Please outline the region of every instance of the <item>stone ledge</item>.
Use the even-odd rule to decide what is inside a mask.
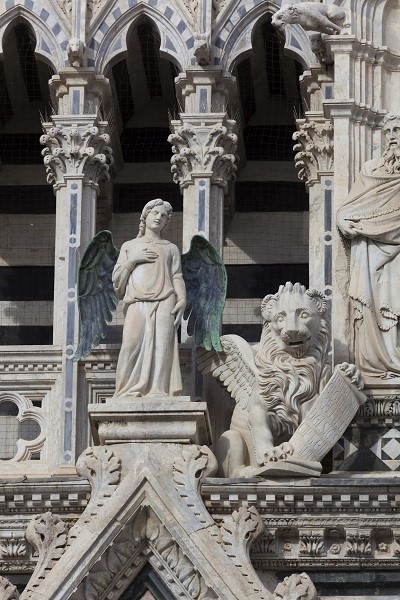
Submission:
[[[94,443],[100,445],[119,443],[140,442],[192,444],[211,444],[211,428],[205,402],[191,402],[189,397],[172,397],[154,398],[144,398],[124,400],[110,400],[103,404],[92,404],[88,407]]]

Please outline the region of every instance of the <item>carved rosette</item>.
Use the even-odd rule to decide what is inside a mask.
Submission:
[[[18,600],[20,597],[16,587],[9,582],[6,578],[0,576],[0,596],[1,600]]]
[[[196,124],[188,124],[182,125],[180,121],[172,122],[173,132],[167,139],[172,145],[171,171],[173,175],[173,180],[183,188],[193,182],[193,175],[210,177],[212,183],[227,190],[229,181],[235,179],[236,175],[238,157],[236,153],[237,148],[236,121],[224,118],[221,122],[212,125]]]
[[[319,121],[315,120],[308,121],[303,119],[297,121],[298,131],[293,134],[293,139],[296,143],[293,149],[295,153],[295,165],[298,170],[298,175],[299,179],[305,182],[308,187],[318,182],[318,176],[322,173],[329,173],[333,171],[334,148],[333,137],[333,125],[327,120],[323,119]]]
[[[110,137],[105,131],[107,124],[103,122],[99,123],[86,123],[72,126],[53,123],[43,123],[45,134],[41,136],[40,141],[45,147],[42,152],[46,169],[48,183],[58,186],[64,183],[66,177],[83,176],[84,182],[97,187],[99,180],[110,180],[109,170],[113,163],[112,150],[110,146]]]

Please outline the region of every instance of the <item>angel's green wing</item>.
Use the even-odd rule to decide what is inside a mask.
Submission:
[[[195,343],[209,350],[213,348],[217,351],[222,351],[220,339],[220,326],[226,297],[227,277],[225,266],[216,249],[203,237],[196,234],[192,239],[190,249],[186,254],[182,255],[182,267],[187,293],[187,304],[184,315],[184,319],[188,319],[187,331],[190,336],[194,336]]]
[[[98,233],[89,244],[81,260],[78,275],[78,300],[80,331],[78,346],[73,360],[78,360],[89,355],[93,348],[99,345],[106,334],[107,324],[111,321],[118,302],[118,298],[114,290],[112,282],[112,273],[120,251],[114,246],[111,231],[104,230]]]

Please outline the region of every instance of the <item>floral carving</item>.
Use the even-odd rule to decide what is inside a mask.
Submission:
[[[234,511],[222,524],[221,539],[224,550],[233,560],[235,565],[246,578],[249,583],[256,592],[260,593],[260,599],[267,597],[262,594],[264,587],[258,578],[250,561],[249,552],[252,545],[261,535],[264,530],[264,524],[260,515],[255,507],[241,506],[238,511]]]
[[[72,12],[72,0],[57,0],[59,5],[66,16],[70,16]]]
[[[113,579],[120,573],[122,569],[131,576],[132,569],[140,570],[145,559],[143,552],[144,544],[146,537],[146,524],[148,515],[146,508],[141,507],[136,514],[128,527],[122,531],[108,548],[99,561],[97,561],[81,583],[72,598],[75,600],[81,599],[88,600],[97,600],[100,594],[113,584]],[[126,568],[129,563],[129,569]]]
[[[39,558],[34,572],[24,592],[24,598],[28,599],[32,597],[36,588],[40,585],[54,565],[58,561],[65,551],[67,539],[67,526],[63,521],[49,511],[33,519],[29,524],[26,531],[26,539],[36,550],[39,554]]]
[[[147,537],[151,551],[153,551],[158,568],[162,570],[167,570],[169,582],[175,580],[187,593],[189,598],[196,600],[210,600],[217,597],[213,591],[207,584],[202,576],[187,557],[162,523],[152,514],[149,519],[147,525]]]
[[[283,582],[279,583],[274,592],[274,598],[277,600],[319,600],[317,592],[313,583],[306,573],[299,574],[294,574],[284,579]]]
[[[104,132],[105,124],[91,125],[87,124],[82,126],[71,127],[67,126],[56,126],[52,123],[44,123],[43,126],[46,132],[40,139],[41,144],[46,146],[42,151],[46,168],[47,178],[48,183],[55,185],[63,182],[66,175],[83,175],[86,183],[96,184],[103,179],[107,180],[110,178],[109,171],[113,163],[112,150],[110,146],[110,136]]]
[[[323,533],[311,531],[309,532],[300,533],[300,554],[305,554],[311,556],[315,556],[322,555],[324,550],[324,544]]]
[[[237,124],[234,120],[225,119],[223,123],[219,123],[212,126],[196,125],[174,126],[174,131],[167,139],[172,145],[173,155],[171,159],[171,170],[174,182],[184,186],[192,182],[192,173],[212,173],[212,182],[226,189],[230,180],[235,179],[237,168],[236,164],[237,136],[234,132]]]
[[[177,491],[196,516],[198,517],[201,523],[214,526],[214,522],[205,507],[199,491],[201,477],[213,476],[216,472],[217,468],[217,461],[210,449],[205,446],[197,446],[193,445],[184,449],[181,456],[175,460],[173,470],[173,476]]]
[[[0,576],[0,596],[1,600],[18,600],[20,597],[16,587],[9,582],[6,578]]]
[[[25,540],[13,538],[7,539],[0,539],[0,556],[2,559],[7,558],[21,557],[26,555],[26,547]]]
[[[253,555],[276,555],[276,543],[274,535],[267,535],[259,540],[251,547],[250,553],[253,557]]]
[[[368,533],[358,532],[346,532],[346,544],[347,542],[346,555],[351,556],[370,555],[372,553],[370,536]]]
[[[318,174],[321,172],[331,172],[333,169],[334,147],[333,138],[333,127],[329,121],[324,119],[319,122],[315,121],[297,120],[298,131],[293,134],[293,140],[297,142],[293,148],[296,153],[294,158],[296,168],[299,170],[298,175],[299,179],[303,181],[309,186],[318,181]]]
[[[105,0],[88,0],[87,3],[87,10],[88,20],[90,21],[91,18],[96,15],[101,8],[105,3]]]

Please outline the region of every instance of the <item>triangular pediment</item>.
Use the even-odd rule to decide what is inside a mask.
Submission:
[[[110,447],[97,447],[87,450],[78,462],[80,473],[87,476],[92,486],[92,495],[87,508],[70,532],[62,555],[52,560],[50,546],[45,557],[50,566],[40,565],[21,598],[70,600],[119,599],[145,568],[151,568],[173,598],[222,598],[226,600],[247,597],[267,600],[273,596],[262,586],[248,559],[249,540],[260,525],[253,513],[239,525],[225,551],[218,528],[204,506],[199,493],[199,480],[202,475],[208,474],[212,455],[207,447],[152,444],[121,444]],[[53,536],[53,550],[60,555],[62,533],[57,543],[57,536]],[[237,549],[233,548],[235,535],[244,537]]]

